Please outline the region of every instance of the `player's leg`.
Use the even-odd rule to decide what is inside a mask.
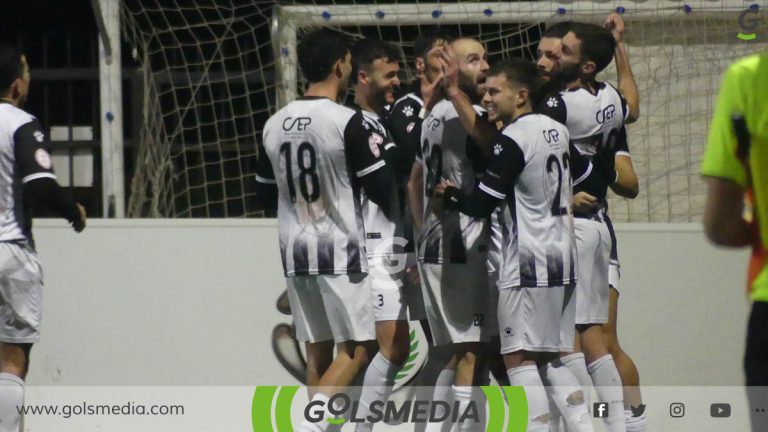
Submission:
[[[506,367],[504,363],[503,357],[500,353],[501,345],[497,312],[499,296],[498,284],[498,271],[488,272],[489,294],[488,310],[485,329],[489,336],[489,341],[487,350],[485,354],[487,368],[499,385],[505,386],[509,385],[508,377],[506,373]],[[489,379],[478,383],[486,386]]]
[[[373,290],[373,301],[376,335],[379,351],[373,358],[365,373],[358,412],[358,418],[365,418],[370,414],[369,407],[375,401],[387,401],[393,388],[396,376],[407,359],[410,345],[409,340],[409,327],[406,318],[406,305],[401,292],[401,277],[399,273],[392,275],[374,268],[369,273]],[[372,423],[358,423],[355,431],[368,431],[373,429]]]
[[[0,243],[0,256],[3,263],[0,279],[0,432],[18,432],[22,419],[19,409],[24,403],[24,382],[29,366],[31,346],[39,340],[39,328],[42,316],[42,272],[39,260],[34,252],[26,246],[9,243]]]

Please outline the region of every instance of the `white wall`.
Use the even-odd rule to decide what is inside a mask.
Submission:
[[[236,385],[295,384],[295,380],[276,362],[271,347],[271,330],[277,323],[289,321],[275,310],[275,300],[284,288],[274,220],[155,220],[91,221],[86,231],[78,236],[61,222],[36,220],[35,234],[45,271],[45,312],[41,341],[33,350],[30,385]],[[720,251],[706,243],[698,225],[619,225],[619,252],[623,264],[620,309],[620,334],[623,346],[637,362],[644,385],[738,385],[742,383],[740,367],[748,305],[744,291],[747,252]]]

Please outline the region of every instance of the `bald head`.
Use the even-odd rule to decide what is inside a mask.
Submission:
[[[479,41],[469,38],[461,38],[454,40],[451,44],[455,58],[458,64],[460,85],[465,93],[477,103],[483,97],[479,89],[479,84],[485,80],[485,75],[489,68],[486,51],[483,45]]]

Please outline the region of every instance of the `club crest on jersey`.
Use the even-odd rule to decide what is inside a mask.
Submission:
[[[35,131],[33,134],[33,135],[37,142],[41,142],[41,144],[44,140],[44,133],[41,131]]]
[[[611,104],[602,110],[596,113],[596,120],[599,124],[603,124],[606,121],[608,121],[614,118],[616,109],[615,105]]]
[[[51,169],[52,164],[50,155],[46,150],[42,149],[37,149],[34,154],[34,157],[39,166],[44,169]]]
[[[559,105],[557,98],[553,97],[550,97],[547,101],[546,103],[548,107],[552,108],[554,107],[558,107]]]
[[[559,132],[555,129],[552,129],[548,130],[542,130],[544,138],[547,143],[558,142],[559,142]]]
[[[369,138],[369,147],[373,155],[378,158],[380,155],[380,151],[379,146],[384,142],[384,138],[380,134],[376,133],[372,133]]]
[[[412,131],[415,126],[415,122],[411,122],[406,128],[406,132],[409,133]]]
[[[311,118],[307,117],[296,117],[298,118],[287,117],[283,122],[283,127],[284,131],[288,131],[294,129],[298,131],[304,131],[311,123]]]
[[[502,151],[503,149],[501,144],[497,143],[495,145],[494,143],[493,153],[498,156]]]
[[[405,106],[402,112],[407,117],[412,117],[414,112],[413,107],[406,105],[408,106]]]

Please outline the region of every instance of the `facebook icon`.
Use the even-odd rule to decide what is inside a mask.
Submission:
[[[609,408],[608,403],[600,402],[593,404],[593,417],[596,418],[607,418],[609,414]]]

